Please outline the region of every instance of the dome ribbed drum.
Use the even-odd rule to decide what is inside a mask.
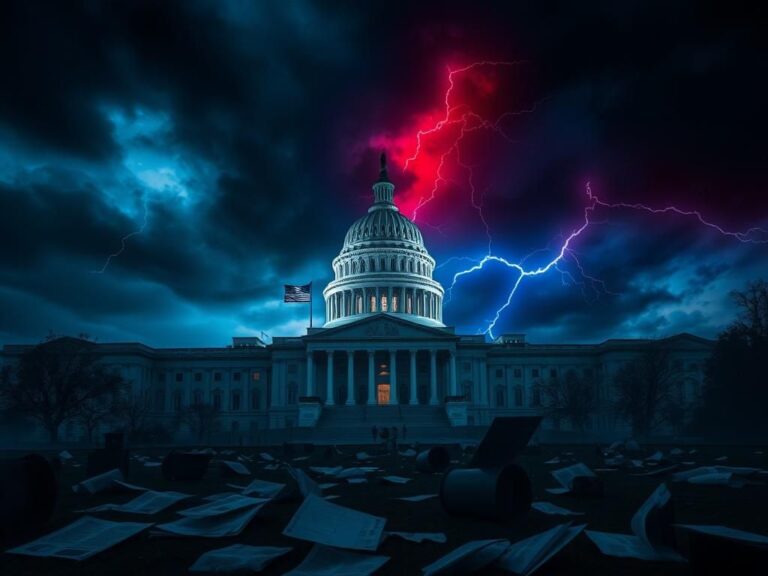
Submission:
[[[371,315],[381,313],[402,314],[404,318],[431,326],[442,327],[442,302],[444,291],[440,284],[431,278],[436,263],[426,250],[421,232],[415,224],[400,212],[393,202],[394,188],[388,177],[385,157],[382,153],[380,179],[373,185],[374,201],[367,214],[353,223],[347,232],[341,252],[333,261],[334,279],[324,290],[326,305],[326,327],[333,327]]]

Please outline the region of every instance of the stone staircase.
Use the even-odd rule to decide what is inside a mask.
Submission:
[[[406,441],[415,440],[428,440],[450,434],[451,428],[443,406],[378,405],[374,406],[363,405],[349,406],[325,406],[315,428],[302,430],[303,434],[315,441],[324,442],[337,441],[344,444],[367,443],[372,442],[372,427],[397,427],[400,441],[402,439],[402,425],[406,426]]]

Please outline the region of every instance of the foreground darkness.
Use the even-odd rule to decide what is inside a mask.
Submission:
[[[670,482],[668,475],[636,478],[625,471],[597,472],[605,482],[605,498],[584,499],[566,495],[552,496],[544,490],[557,484],[548,472],[560,466],[543,464],[547,460],[564,452],[572,452],[575,459],[595,469],[603,465],[593,446],[545,446],[540,453],[523,455],[519,460],[530,475],[535,500],[544,500],[586,514],[576,517],[548,516],[532,510],[520,524],[495,523],[447,516],[437,498],[414,504],[389,499],[398,496],[437,493],[442,475],[415,472],[413,458],[381,454],[371,445],[358,447],[375,456],[371,464],[385,469],[370,476],[369,483],[350,486],[342,484],[325,492],[341,496],[332,502],[387,518],[386,530],[445,532],[447,544],[408,542],[389,538],[376,553],[392,557],[377,574],[419,574],[422,568],[468,540],[502,538],[515,541],[567,521],[588,524],[587,529],[630,534],[629,522],[633,514],[660,482],[666,481],[675,501],[675,521],[681,523],[720,524],[764,534],[768,505],[763,486],[747,486],[741,489]],[[203,552],[235,543],[294,547],[293,551],[267,568],[263,574],[282,574],[299,564],[311,547],[310,543],[281,536],[282,531],[301,502],[282,502],[274,508],[274,518],[256,518],[239,537],[222,539],[149,537],[146,532],[82,563],[0,554],[0,574],[11,576],[31,574],[70,575],[188,574],[187,569]],[[686,565],[647,562],[602,556],[583,533],[536,574],[654,574],[683,575],[691,573]],[[84,478],[85,451],[72,451],[80,468],[65,464],[59,478],[60,501],[51,523],[35,537],[61,527],[80,517],[73,510],[132,499],[133,495],[73,495],[70,486]],[[230,490],[225,484],[236,480],[221,478],[216,461],[200,483],[165,482],[159,468],[146,468],[132,460],[129,482],[159,490],[173,490],[202,496]],[[696,466],[715,465],[715,459],[727,454],[731,466],[768,467],[768,457],[755,453],[759,447],[697,446]],[[292,463],[297,467],[355,465],[355,447],[343,447],[344,455],[325,460],[321,446],[306,460]],[[248,464],[255,478],[286,483],[292,482],[286,470],[269,471],[254,463]],[[153,523],[175,519],[175,511],[197,503],[190,499],[150,518]],[[379,484],[375,478],[389,474],[414,478],[403,486]],[[138,516],[105,512],[94,515],[103,519],[135,520]],[[168,450],[141,449],[134,453],[162,457]],[[255,449],[234,448],[238,454],[255,455],[264,448]],[[462,461],[470,459],[452,447],[452,458]],[[265,450],[278,458],[283,458],[281,447]],[[20,541],[3,543],[3,548],[32,539],[32,535]],[[649,446],[644,448],[650,455],[657,448]],[[299,446],[294,457],[305,456]],[[674,446],[660,446],[666,453]]]

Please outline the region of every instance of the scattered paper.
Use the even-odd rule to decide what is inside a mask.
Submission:
[[[324,491],[325,490],[332,488],[339,485],[338,483],[319,483],[319,488]]]
[[[266,503],[268,499],[245,496],[239,494],[235,494],[194,507],[178,511],[179,515],[191,518],[203,518],[231,513],[231,512],[256,505]]]
[[[331,548],[315,544],[300,565],[283,576],[368,576],[374,573],[390,559],[388,556],[375,556]]]
[[[545,461],[544,464],[554,465],[555,464],[560,464],[561,462],[561,460],[559,456],[555,456],[549,460]]]
[[[551,472],[552,476],[561,484],[562,488],[560,489],[547,489],[548,492],[555,494],[560,494],[571,491],[573,484],[573,479],[580,476],[587,476],[594,477],[596,476],[592,470],[582,463],[578,463],[567,467],[555,470]]]
[[[510,545],[502,556],[497,560],[496,565],[507,571],[512,572],[520,576],[529,576],[560,551],[576,537],[584,528],[586,524],[572,527],[568,524],[561,524],[551,529]]]
[[[235,544],[230,546],[209,551],[200,556],[194,564],[189,568],[189,572],[208,572],[221,573],[244,572],[258,572],[264,569],[269,563],[291,551],[290,547],[255,546],[240,544]]]
[[[224,460],[220,462],[224,471],[232,473],[238,475],[247,476],[251,475],[251,471],[243,464],[237,461],[230,461]]]
[[[65,450],[61,450],[58,455],[61,460],[67,461],[73,459],[72,455],[69,451]]]
[[[728,460],[728,456],[723,456],[713,459],[717,462],[723,462]]]
[[[768,536],[740,530],[725,526],[715,525],[692,525],[676,524],[681,528],[692,531],[722,538],[752,544],[756,544],[762,546],[768,546]]]
[[[469,574],[493,563],[506,552],[509,546],[509,540],[499,539],[495,540],[485,540],[471,541],[466,543],[422,569],[424,576],[431,576],[443,573],[458,574]]]
[[[610,556],[632,558],[651,561],[677,561],[684,562],[685,560],[681,555],[674,550],[670,548],[658,550],[643,543],[641,539],[634,535],[609,533],[585,530],[587,535],[600,550],[604,554]]]
[[[273,462],[276,460],[270,454],[265,452],[261,452],[259,455],[262,460],[269,462]]]
[[[239,489],[243,495],[248,496],[254,494],[260,497],[267,498],[274,498],[284,490],[286,486],[285,484],[267,481],[258,479],[254,479],[251,483],[246,486],[242,486],[231,484],[227,484],[228,487]]]
[[[177,492],[169,491],[162,492],[149,490],[143,492],[135,498],[124,504],[106,504],[79,511],[90,513],[108,511],[150,515],[155,514],[172,506],[182,500],[192,497],[191,495]]]
[[[531,508],[548,515],[562,515],[566,516],[571,515],[583,515],[583,512],[576,512],[553,504],[548,502],[539,501],[531,503]]]
[[[162,462],[148,461],[144,461],[142,466],[149,468],[157,468],[162,466]]]
[[[308,476],[302,469],[294,468],[289,466],[288,471],[298,484],[299,490],[302,496],[306,497],[311,494],[317,495],[321,495],[322,490],[318,484]]]
[[[379,479],[385,483],[396,484],[406,484],[412,480],[409,478],[393,475],[384,476]]]
[[[292,461],[296,462],[308,460],[311,457],[307,456],[300,456],[292,459]]]
[[[83,493],[94,494],[108,490],[112,488],[115,481],[124,481],[123,473],[118,469],[114,469],[99,475],[89,478],[72,486],[73,492],[78,493]]]
[[[391,536],[418,543],[426,541],[431,541],[437,543],[443,543],[447,542],[447,536],[443,533],[433,533],[409,532],[391,531],[393,532],[386,532],[383,534],[387,537]]]
[[[343,470],[343,467],[340,466],[336,467],[328,467],[310,466],[309,470],[315,473],[328,476],[334,476]]]
[[[43,557],[51,557],[66,558],[76,560],[84,560],[121,542],[150,527],[152,523],[116,522],[98,519],[90,516],[86,516],[65,527],[33,541],[6,551],[10,553]]]
[[[425,495],[418,495],[402,497],[397,497],[393,498],[396,499],[411,502],[419,502],[433,498],[437,497],[437,494],[427,494]]]
[[[283,535],[335,547],[375,551],[380,543],[386,519],[334,504],[314,495],[308,495],[285,528]]]
[[[346,481],[349,484],[358,484],[367,483],[367,479],[365,478],[347,478]]]
[[[373,457],[366,452],[362,451],[361,452],[357,452],[355,456],[357,460],[361,461],[368,460],[372,458]]]
[[[181,536],[202,537],[229,537],[239,535],[258,513],[263,504],[237,510],[231,513],[202,517],[185,517],[172,522],[157,525],[156,528],[163,533]]]
[[[651,515],[653,511],[658,511],[670,505],[671,495],[666,485],[662,483],[657,488],[646,500],[633,516],[631,523],[632,535],[608,533],[593,531],[586,531],[587,535],[597,546],[603,554],[620,557],[629,557],[643,560],[662,561],[674,561],[685,562],[684,558],[675,550],[661,543],[652,541],[650,535],[652,527],[650,523],[660,521],[658,515]],[[654,533],[660,532],[657,528]]]
[[[400,455],[406,457],[412,457],[418,455],[417,451],[411,448],[408,449],[399,453]]]

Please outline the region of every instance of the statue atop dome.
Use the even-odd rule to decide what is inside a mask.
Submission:
[[[386,152],[382,151],[380,155],[380,169],[378,182],[390,182],[388,175],[387,167],[387,163]]]

